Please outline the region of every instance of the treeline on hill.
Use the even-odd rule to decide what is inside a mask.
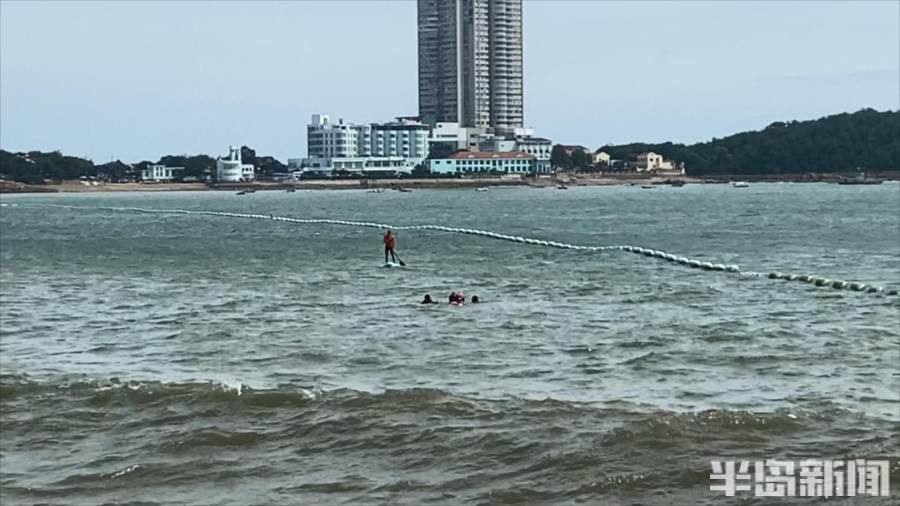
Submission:
[[[660,154],[666,159],[684,163],[689,175],[743,174],[754,175],[817,172],[851,172],[859,168],[866,170],[900,170],[900,111],[879,112],[872,109],[865,109],[854,113],[839,114],[810,121],[775,122],[761,131],[741,133],[708,142],[690,145],[667,143],[656,144],[638,143],[623,145],[609,145],[599,148],[617,160],[634,160],[639,153],[650,151]],[[51,181],[89,177],[110,181],[135,180],[145,166],[155,162],[145,161],[133,164],[116,161],[98,165],[89,160],[54,152],[11,153],[0,149],[0,177],[35,184]],[[166,155],[154,163],[185,168],[180,177],[202,180],[215,170],[215,158],[205,155]],[[257,156],[253,149],[245,146],[241,148],[244,162],[256,165],[258,179],[266,179],[275,173],[287,172],[286,166],[271,156]],[[591,154],[579,151],[564,154],[564,147],[558,145],[553,148],[552,162],[558,167],[574,169],[589,169],[592,165]]]
[[[147,165],[158,164],[174,167],[185,167],[179,176],[184,179],[204,180],[206,176],[215,171],[216,163],[215,158],[207,155],[165,155],[156,162],[144,161],[133,164],[128,164],[118,160],[102,164],[95,164],[90,160],[64,155],[58,151],[50,152],[35,151],[24,153],[16,153],[0,150],[0,177],[11,180],[32,184],[41,184],[46,181],[70,180],[85,177],[92,177],[100,180],[117,182],[137,180],[140,173]],[[264,179],[271,177],[273,173],[285,172],[288,168],[272,156],[257,156],[255,150],[244,145],[241,149],[244,163],[253,163],[257,169],[257,177]]]
[[[631,160],[640,153],[650,151],[660,154],[665,158],[685,163],[687,174],[697,176],[721,174],[773,174],[819,172],[851,172],[859,168],[866,170],[900,170],[900,111],[879,112],[872,109],[865,109],[857,112],[838,114],[811,121],[776,122],[759,131],[741,133],[703,143],[689,145],[668,143],[656,144],[639,143],[623,145],[610,145],[600,148],[614,159]]]

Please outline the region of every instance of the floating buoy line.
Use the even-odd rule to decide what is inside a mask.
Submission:
[[[671,254],[663,251],[628,245],[596,246],[584,246],[504,234],[475,229],[449,227],[438,225],[417,225],[401,226],[372,222],[326,219],[304,219],[264,214],[174,209],[164,209],[129,207],[89,207],[54,204],[27,207],[51,207],[84,210],[96,210],[153,214],[197,215],[249,219],[268,220],[298,224],[311,224],[334,225],[408,231],[418,230],[465,234],[543,247],[591,252],[620,251],[641,255],[699,270],[725,272],[741,276],[804,283],[817,287],[894,296],[898,296],[898,290],[894,289],[886,290],[880,286],[828,278],[819,276],[777,272],[764,273],[742,270],[738,265],[707,262]]]

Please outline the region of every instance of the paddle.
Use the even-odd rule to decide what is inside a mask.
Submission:
[[[402,267],[405,267],[406,265],[406,264],[395,252],[393,255],[397,260]]]

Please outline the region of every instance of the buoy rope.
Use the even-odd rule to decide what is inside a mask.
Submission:
[[[266,214],[174,209],[165,209],[130,207],[90,207],[53,204],[47,204],[42,207],[52,207],[85,210],[96,210],[158,214],[200,215],[248,219],[262,219],[299,224],[317,224],[411,231],[418,230],[465,234],[543,247],[591,252],[622,251],[649,257],[695,269],[732,273],[742,276],[807,283],[817,287],[821,287],[894,296],[898,295],[898,289],[886,290],[880,286],[837,280],[819,276],[774,272],[766,274],[752,271],[743,270],[736,264],[713,263],[671,254],[663,251],[628,245],[598,246],[584,246],[532,238],[503,234],[477,229],[448,227],[439,225],[413,225],[401,226],[372,222],[326,219],[303,219]]]

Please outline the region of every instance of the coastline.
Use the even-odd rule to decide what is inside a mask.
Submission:
[[[734,181],[745,181],[751,183],[776,182],[807,183],[836,183],[846,178],[853,178],[856,174],[836,173],[808,173],[765,175],[727,174],[701,177],[681,176],[655,176],[649,177],[639,174],[610,174],[602,175],[562,172],[553,175],[534,178],[507,177],[452,179],[425,178],[417,179],[337,180],[319,180],[280,182],[261,182],[216,184],[196,183],[109,183],[85,184],[79,180],[37,185],[8,181],[0,181],[0,193],[88,193],[111,192],[240,191],[334,190],[446,189],[474,189],[484,187],[502,187],[525,186],[540,188],[555,187],[559,185],[578,186],[655,185],[666,185],[672,182],[688,184],[727,184]],[[870,174],[872,179],[888,180],[900,180],[900,170],[874,172]]]

